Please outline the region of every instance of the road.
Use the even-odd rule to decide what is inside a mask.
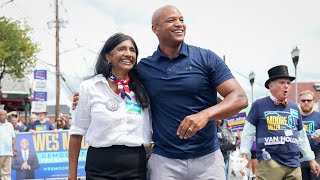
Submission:
[[[236,176],[232,175],[231,173],[231,169],[229,169],[229,173],[228,180],[242,180],[243,179],[240,173],[239,172],[235,172],[236,174]]]

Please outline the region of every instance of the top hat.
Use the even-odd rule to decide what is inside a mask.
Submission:
[[[285,78],[289,78],[291,82],[292,81],[296,78],[295,77],[289,76],[288,69],[286,65],[278,65],[280,66],[276,66],[268,70],[269,78],[265,83],[265,87],[268,89],[269,89],[268,84],[272,81],[277,80],[275,79]]]

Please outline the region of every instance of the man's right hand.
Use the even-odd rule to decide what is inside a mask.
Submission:
[[[247,161],[247,163],[245,167],[248,168],[249,168],[249,160],[247,154],[243,153],[242,155],[241,153],[241,158],[243,158],[243,161]],[[243,176],[247,175],[244,173],[246,173],[246,169],[244,169],[240,171],[241,175]]]
[[[76,92],[73,96],[72,109],[74,110],[76,107],[78,103],[80,96],[79,92]]]

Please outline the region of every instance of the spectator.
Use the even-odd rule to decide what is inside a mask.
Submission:
[[[300,101],[299,103],[301,111],[302,117],[302,122],[304,126],[305,131],[306,131],[310,146],[315,155],[315,159],[319,164],[320,162],[320,144],[316,139],[314,135],[316,130],[320,129],[320,113],[314,110],[314,94],[311,90],[306,90],[300,93]],[[303,161],[302,163],[301,161],[302,179],[305,180],[320,180],[320,177],[316,177],[315,174],[311,173],[312,168],[311,170],[310,163],[307,161]]]
[[[37,117],[36,114],[32,114],[34,113],[30,114],[29,119],[26,130],[26,132],[30,132],[29,131],[32,127],[34,123],[35,122]]]
[[[55,125],[56,123],[56,128],[59,130],[63,130],[67,129],[65,125],[66,125],[64,118],[65,117],[59,117],[61,118],[57,118],[56,122]]]
[[[38,131],[41,131],[56,130],[52,124],[51,123],[51,122],[46,120],[46,116],[47,112],[39,112],[35,113],[38,115],[39,120],[36,120],[33,124],[30,130],[30,132],[36,133],[34,132]]]
[[[251,158],[248,163],[248,167],[250,171],[250,174],[248,176],[250,180],[252,180],[256,179],[257,171],[258,173],[258,165],[259,161],[257,160],[256,151],[256,138],[254,137],[253,143],[251,149]]]
[[[233,134],[227,127],[227,121],[225,120],[221,120],[223,121],[217,121],[218,135],[219,142],[221,151],[222,152],[225,164],[226,180],[228,180],[229,170],[229,160],[231,151],[237,150],[236,149],[236,143],[237,139]]]
[[[15,134],[13,126],[11,123],[7,122],[7,111],[2,109],[0,111],[0,174],[1,180],[10,180],[11,178],[11,174],[12,156],[16,156],[16,149]]]
[[[9,117],[9,120],[10,122],[13,126],[16,133],[23,132],[25,132],[26,127],[22,124],[23,125],[19,125],[18,122],[18,117],[15,115],[11,114]]]

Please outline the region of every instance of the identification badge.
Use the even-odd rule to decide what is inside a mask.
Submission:
[[[140,105],[138,104],[137,104],[130,102],[126,102],[126,107],[128,115],[129,114],[141,115],[142,113],[142,109]]]
[[[109,99],[108,101],[107,99],[106,105],[107,109],[113,112],[118,110],[120,106],[119,107],[119,103],[115,100],[113,99]]]
[[[292,130],[285,130],[285,135],[288,136],[292,136],[293,134]]]

